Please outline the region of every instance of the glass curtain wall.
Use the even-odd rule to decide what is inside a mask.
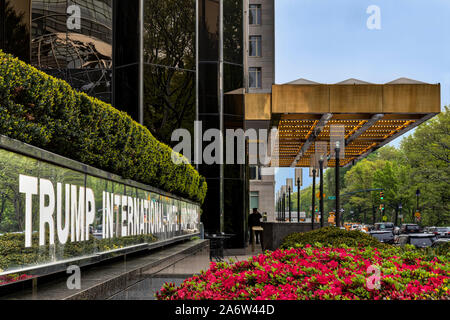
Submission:
[[[139,80],[140,58],[140,27],[139,23],[140,11],[140,0],[114,0],[114,81],[113,85],[114,89],[114,95],[113,106],[128,113],[134,120],[139,121],[139,114],[140,94],[139,90],[140,84]]]
[[[32,0],[31,35],[31,64],[51,75],[64,79],[74,88],[107,102],[111,102],[112,98],[112,27],[113,19],[112,0]]]
[[[196,15],[196,0],[144,0],[144,101],[143,112],[144,124],[157,139],[173,147],[178,142],[172,143],[171,138],[172,134],[176,129],[183,128],[188,129],[193,137],[194,122],[196,118],[196,47],[195,43]]]
[[[243,77],[244,73],[243,64],[244,53],[243,52],[244,39],[243,26],[243,0],[223,0],[223,36],[224,64],[223,68],[224,98],[223,119],[224,117],[224,130],[231,129],[244,129],[245,114],[244,113],[244,99],[243,90],[244,86]],[[237,156],[246,152],[237,148],[239,144],[235,140],[235,164],[225,164],[224,169],[224,229],[226,233],[236,234],[231,240],[232,247],[241,247],[245,246],[246,238],[246,231],[248,195],[246,191],[246,168],[245,164],[238,164],[237,160]]]
[[[30,35],[31,17],[30,12],[31,4],[31,0],[0,0],[0,47],[3,51],[11,54],[26,62],[30,62]]]
[[[203,132],[211,128],[222,130],[224,135],[226,129],[244,129],[244,106],[242,92],[236,90],[244,87],[243,80],[243,0],[198,0],[199,20],[199,66],[199,119],[203,124]],[[205,225],[205,230],[210,233],[223,232],[236,235],[232,238],[232,246],[244,246],[246,238],[246,210],[247,206],[246,183],[246,166],[241,164],[233,165],[199,165],[199,172],[206,177],[208,185],[208,192],[203,209],[202,221]],[[235,149],[235,154],[246,151]],[[223,51],[221,52],[221,42],[223,40]],[[223,65],[221,70],[221,57],[223,61]],[[206,142],[204,148],[210,143]],[[219,89],[223,86],[223,92]]]

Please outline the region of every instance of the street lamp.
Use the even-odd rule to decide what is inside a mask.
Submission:
[[[320,212],[321,216],[320,221],[321,228],[325,227],[324,226],[324,203],[323,194],[324,192],[323,187],[324,189],[323,180],[323,172],[324,160],[324,155],[320,155],[319,163],[320,173],[320,195],[319,200],[320,198],[320,203],[319,208],[320,206]]]
[[[288,202],[289,218],[289,222],[292,222],[291,205],[291,193],[293,189],[293,179],[291,178],[287,178],[286,180],[286,184],[288,192]]]
[[[281,219],[284,223],[285,221],[285,213],[286,197],[286,186],[282,186],[282,210]]]
[[[278,190],[275,195],[275,207],[276,217],[277,215],[276,220],[278,221],[279,216],[278,203],[279,199],[278,194]]]
[[[417,210],[415,211],[419,212],[419,198],[421,194],[419,189],[417,189],[416,194],[417,200],[417,204],[416,208]]]
[[[335,176],[335,180],[336,192],[335,190],[336,196],[336,226],[340,228],[340,187],[339,183],[340,175],[339,177],[340,169],[340,141],[336,141],[336,146],[335,150],[336,154],[336,161]]]
[[[311,230],[314,230],[314,226],[315,210],[315,199],[316,181],[316,169],[314,166],[312,172],[313,177],[313,181],[312,198],[312,202],[311,219]]]
[[[303,172],[302,168],[296,168],[295,171],[297,186],[298,191],[297,200],[297,212],[298,222],[300,222],[300,206],[301,194],[300,196],[301,191],[302,177]]]
[[[398,209],[396,213],[394,225],[397,226],[398,226],[398,216],[401,215],[402,208],[402,204],[400,204],[402,203],[398,204]]]

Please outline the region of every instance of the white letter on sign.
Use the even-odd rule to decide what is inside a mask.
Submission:
[[[77,196],[77,186],[72,185],[71,188],[71,241],[74,242],[80,241],[84,241],[84,225],[85,193],[85,188],[80,186],[79,191],[79,199]],[[78,198],[78,203],[76,202]]]
[[[64,244],[67,242],[69,234],[70,228],[69,230],[70,214],[70,185],[68,184],[65,185],[65,210],[64,227],[63,229],[62,204],[62,184],[58,182],[57,187],[57,231],[59,243]]]
[[[25,247],[32,247],[32,195],[38,195],[38,178],[23,175],[19,175],[19,192],[25,194]]]
[[[94,194],[92,189],[88,188],[86,190],[86,231],[85,229],[86,235],[85,240],[88,241],[89,239],[89,232],[90,227],[94,222],[96,209],[95,208],[95,199]]]
[[[45,229],[45,224],[49,224],[49,231],[50,245],[53,245],[55,243],[54,238],[54,224],[53,215],[55,207],[55,196],[52,182],[48,180],[44,179],[40,179],[40,211],[39,245],[41,246],[45,245],[45,240],[46,236]],[[48,196],[49,201],[48,206],[45,205],[46,196]]]

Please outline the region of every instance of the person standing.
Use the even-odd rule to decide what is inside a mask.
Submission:
[[[261,223],[262,215],[259,213],[257,208],[254,208],[252,213],[249,216],[248,224],[249,226],[250,233],[252,236],[252,228],[255,227],[260,227],[261,225]],[[257,244],[261,243],[260,242],[261,235],[261,231],[255,231],[256,243]],[[252,240],[251,238],[250,243]]]

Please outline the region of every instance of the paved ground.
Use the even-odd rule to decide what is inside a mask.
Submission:
[[[262,249],[260,245],[256,245],[255,250],[256,251],[252,251],[252,247],[250,246],[244,249],[225,249],[224,252],[224,259],[222,260],[229,261],[231,258],[235,261],[243,261],[247,260],[256,255],[263,253]]]

